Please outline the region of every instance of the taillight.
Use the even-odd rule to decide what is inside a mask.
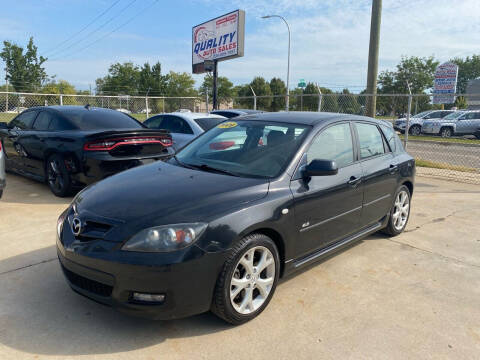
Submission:
[[[113,139],[103,139],[85,143],[84,150],[89,151],[109,151],[119,146],[128,145],[158,144],[160,144],[166,147],[172,146],[172,141],[170,138],[162,137],[155,137],[150,136],[150,137],[121,138]]]

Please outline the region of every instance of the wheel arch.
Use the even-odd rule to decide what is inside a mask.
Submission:
[[[410,193],[411,196],[413,193],[414,188],[413,184],[410,180],[406,180],[401,184],[407,187]]]
[[[280,278],[283,277],[285,265],[285,245],[284,240],[281,234],[276,230],[272,228],[266,227],[262,227],[251,231],[244,236],[250,235],[255,233],[258,234],[262,234],[270,238],[275,244],[278,250],[280,259]]]

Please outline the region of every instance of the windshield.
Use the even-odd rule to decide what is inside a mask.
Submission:
[[[429,111],[425,111],[417,114],[412,117],[414,118],[421,118],[430,113],[431,112],[432,112],[430,109]]]
[[[457,111],[455,112],[454,112],[444,117],[443,119],[450,120],[459,118],[459,117],[465,113],[464,111]]]
[[[266,178],[272,178],[278,176],[286,167],[299,147],[311,127],[304,125],[270,122],[254,121],[242,120],[244,121],[229,121],[221,123],[193,141],[177,154],[177,158],[181,165],[189,167],[197,167],[206,171],[216,171],[238,176]]]

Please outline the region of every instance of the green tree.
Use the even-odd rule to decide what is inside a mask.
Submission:
[[[0,54],[0,56],[5,63],[6,79],[12,84],[16,91],[23,92],[34,92],[40,89],[43,83],[47,81],[48,77],[43,65],[47,59],[47,58],[37,55],[37,48],[33,42],[33,37],[30,37],[25,53],[23,48],[15,44],[8,41],[3,42],[4,46]]]
[[[58,94],[73,95],[77,94],[75,87],[71,84],[64,80],[54,81],[56,80],[52,80],[45,84],[41,89],[40,93],[47,94]],[[77,105],[78,103],[75,97],[67,96],[63,98],[63,105]],[[42,96],[42,99],[47,100],[47,104],[54,104],[59,103],[59,96],[47,96],[46,98]]]
[[[227,77],[219,76],[217,79],[217,89],[218,99],[219,103],[226,103],[230,102],[235,94],[235,89],[234,91],[233,83],[229,81]],[[213,98],[213,76],[210,74],[206,74],[203,82],[199,89],[199,94],[203,97],[205,97],[208,90],[209,101],[211,102]]]
[[[269,83],[262,77],[256,76],[250,84],[254,91],[257,96],[268,96],[264,98],[257,98],[257,109],[262,110],[269,110],[272,102],[272,94]]]
[[[472,57],[468,57],[468,55],[465,59],[459,58],[455,58],[450,62],[457,64],[459,68],[458,72],[457,89],[457,93],[465,93],[469,81],[480,77],[480,55],[472,55]]]
[[[116,63],[111,65],[108,70],[108,75],[102,78],[97,79],[96,82],[97,94],[106,95],[137,95],[139,85],[140,71],[139,67],[131,62],[125,62],[124,64]]]
[[[181,73],[170,71],[166,76],[166,96],[173,97],[194,97],[198,95],[197,91],[194,87],[195,82],[191,75],[191,74],[185,72]],[[165,107],[164,111],[174,111],[183,108],[193,109],[195,104],[195,99],[169,99],[165,101]]]
[[[236,97],[238,97],[234,103],[234,108],[240,108],[253,109],[254,106],[253,95],[249,84],[244,84],[242,85],[238,85],[234,87],[234,93]]]
[[[270,107],[270,111],[277,111],[285,109],[285,105],[286,105],[285,101],[286,87],[284,81],[278,78],[272,78],[269,84],[272,95],[276,95],[279,97],[274,97],[272,100],[271,106]]]
[[[166,90],[166,77],[162,75],[161,70],[161,66],[160,62],[158,62],[152,66],[147,62],[142,67],[139,71],[138,82],[138,94],[143,96],[147,94],[147,93],[151,96],[165,96]]]

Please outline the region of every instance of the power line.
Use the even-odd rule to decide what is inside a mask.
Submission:
[[[80,30],[75,33],[63,41],[58,44],[54,47],[48,50],[47,50],[46,54],[50,53],[69,41],[74,38],[85,30],[96,21],[105,14],[111,9],[119,2],[122,0],[116,0],[114,3],[101,13],[97,16]]]
[[[75,42],[71,44],[65,48],[58,51],[54,51],[51,55],[58,55],[58,54],[66,51],[79,44],[88,38],[96,33],[107,25],[114,20],[128,8],[136,2],[138,0],[132,0],[115,15],[102,24],[98,27],[89,33],[84,37],[78,41]]]
[[[109,36],[120,29],[128,24],[132,21],[137,17],[157,3],[160,0],[155,0],[154,2],[140,10],[138,13],[133,16],[128,20],[112,30],[112,31],[108,33],[89,44],[66,55],[62,57],[51,59],[53,60],[57,60],[63,58],[67,58],[76,53],[84,50],[90,47]]]

